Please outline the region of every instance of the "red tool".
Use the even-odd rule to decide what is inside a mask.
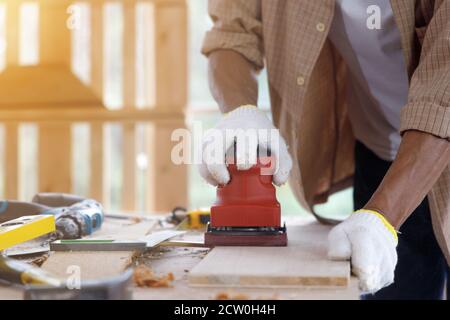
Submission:
[[[229,184],[217,187],[217,200],[211,208],[211,219],[205,237],[205,245],[210,246],[287,246],[287,238],[286,227],[281,225],[281,214],[280,205],[276,197],[276,189],[272,183],[271,164],[274,158],[268,157],[260,157],[256,165],[248,170],[238,171],[236,164],[229,164],[228,168],[231,178]]]

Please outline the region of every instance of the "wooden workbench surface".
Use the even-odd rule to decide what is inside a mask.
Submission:
[[[197,287],[190,287],[188,281],[188,274],[203,258],[208,253],[208,249],[202,248],[160,247],[146,253],[138,258],[132,263],[135,265],[140,264],[144,264],[148,266],[157,274],[163,275],[170,272],[174,274],[175,279],[170,288],[140,288],[133,284],[133,299],[215,299],[221,296],[227,296],[231,298],[260,299],[359,299],[359,293],[356,279],[351,276],[348,286],[340,288],[338,287],[311,287],[289,288],[272,288],[268,289],[260,288],[229,288],[211,287],[207,288]],[[10,288],[0,286],[0,299],[21,299],[21,292]],[[288,229],[294,225],[304,224],[311,220],[293,219],[288,220]],[[107,254],[103,252],[101,254]]]
[[[134,299],[215,299],[220,295],[238,298],[259,299],[359,299],[359,292],[356,278],[351,277],[347,286],[342,288],[336,287],[307,287],[285,288],[269,288],[271,289],[235,287],[234,288],[214,287],[193,287],[189,286],[188,277],[190,271],[200,263],[209,250],[200,248],[168,248],[162,247],[159,249],[148,253],[144,256],[140,258],[137,262],[146,264],[154,271],[161,274],[172,272],[175,277],[172,288],[160,288],[156,289],[142,288],[134,288]],[[317,230],[325,238],[329,227],[317,226],[312,219],[304,219],[294,218],[287,221],[289,238],[294,242],[302,237],[311,237],[311,231]],[[313,250],[318,249],[322,255],[326,248],[326,239],[322,239]],[[298,248],[304,252],[311,251],[304,248]],[[293,234],[293,232],[299,232],[299,234]],[[306,232],[301,234],[302,230]]]

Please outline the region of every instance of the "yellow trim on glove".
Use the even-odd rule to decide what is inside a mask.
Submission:
[[[384,216],[378,212],[373,210],[363,209],[359,210],[358,210],[354,213],[368,213],[373,214],[379,218],[383,223],[387,229],[391,232],[395,239],[398,244],[398,237],[397,232],[394,227],[390,224]]]

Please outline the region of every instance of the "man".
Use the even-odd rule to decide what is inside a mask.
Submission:
[[[450,255],[450,1],[438,0],[210,0],[208,9],[215,26],[206,35],[203,52],[209,59],[210,88],[223,113],[227,113],[215,128],[221,131],[228,129],[274,129],[271,122],[257,107],[257,73],[266,62],[274,123],[281,133],[275,153],[279,167],[274,176],[274,184],[281,185],[288,179],[299,201],[308,208],[325,201],[328,195],[353,183],[355,213],[329,233],[329,258],[340,260],[351,259],[353,273],[359,277],[360,287],[367,299],[421,298],[442,299]],[[200,167],[200,173],[211,185],[226,184],[230,178],[225,164],[205,161]],[[243,160],[240,169],[245,170],[254,162],[254,150],[258,145],[270,148],[274,141],[258,141],[245,144],[238,140],[237,158]],[[379,14],[380,24],[369,22]],[[205,138],[204,148],[215,142]]]

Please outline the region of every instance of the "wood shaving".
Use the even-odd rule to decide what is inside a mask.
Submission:
[[[144,265],[139,265],[134,269],[133,278],[135,284],[140,287],[150,287],[154,288],[167,287],[172,287],[171,283],[175,280],[174,276],[171,272],[161,276],[156,275],[150,268]]]
[[[143,220],[142,218],[138,217],[131,217],[130,220],[136,224],[142,222]]]
[[[215,297],[216,300],[251,300],[250,296],[247,295],[243,293],[235,292],[219,292]],[[259,296],[255,298],[251,298],[253,299],[258,300],[279,300],[279,296],[276,294],[272,294],[274,295],[263,296]]]
[[[48,254],[44,254],[46,255],[43,255],[32,260],[31,262],[38,267],[41,267],[44,262],[48,259],[49,255]]]
[[[215,299],[218,300],[249,300],[249,296],[245,294],[241,293],[224,292],[220,292],[216,295]]]

